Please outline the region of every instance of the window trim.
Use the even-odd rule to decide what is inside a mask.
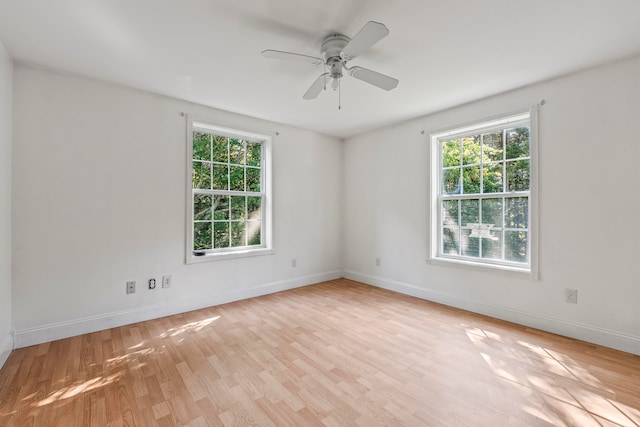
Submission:
[[[210,124],[208,120],[202,120],[190,115],[186,115],[187,122],[186,131],[186,196],[185,263],[188,264],[274,254],[273,244],[272,215],[272,174],[271,170],[272,142],[271,136],[228,128]],[[216,252],[195,256],[193,249],[193,200],[194,194],[192,181],[193,177],[193,129],[200,129],[227,137],[233,137],[249,141],[258,141],[262,143],[261,186],[261,191],[263,199],[261,217],[261,235],[263,242],[260,246],[250,247],[226,248]]]
[[[539,135],[538,104],[530,108],[484,119],[434,132],[430,134],[429,142],[430,146],[428,163],[430,167],[429,205],[430,209],[430,223],[426,264],[461,267],[478,271],[491,271],[535,279],[539,278],[538,259],[539,232],[538,211],[538,141]],[[440,190],[442,167],[438,140],[444,138],[453,138],[475,132],[486,132],[497,129],[501,129],[524,120],[528,120],[530,131],[530,176],[529,199],[529,263],[525,266],[519,266],[494,260],[474,259],[464,259],[439,255],[439,243],[442,233],[441,227]]]

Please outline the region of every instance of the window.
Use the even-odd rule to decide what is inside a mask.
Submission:
[[[188,139],[188,195],[187,262],[262,254],[270,251],[270,188],[269,175],[270,137],[221,128],[189,120]]]
[[[535,186],[535,129],[532,123],[536,123],[535,110],[530,113],[521,114],[432,135],[432,234],[431,249],[432,259],[495,267],[530,272],[535,270],[535,225],[532,213],[535,200],[532,190]]]

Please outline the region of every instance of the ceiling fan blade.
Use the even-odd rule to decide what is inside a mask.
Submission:
[[[311,63],[315,65],[319,65],[324,63],[324,60],[321,58],[300,54],[289,52],[268,49],[261,52],[262,56],[266,58],[279,59],[292,60],[296,60]]]
[[[349,58],[354,58],[371,47],[372,46],[387,35],[390,32],[384,24],[372,21],[369,21],[351,40],[343,49],[343,54]]]
[[[393,89],[398,85],[399,81],[396,79],[380,73],[364,68],[358,66],[354,66],[349,69],[349,74],[355,78],[363,81],[378,87],[387,91]]]
[[[309,100],[311,99],[315,99],[319,94],[325,86],[325,78],[329,73],[323,73],[318,77],[306,92],[303,96],[303,99]]]

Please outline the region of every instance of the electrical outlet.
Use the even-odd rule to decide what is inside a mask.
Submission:
[[[577,289],[567,289],[569,288],[565,289],[565,299],[567,303],[570,303],[577,304],[578,293]]]
[[[381,266],[381,260],[380,258],[376,258],[375,261],[375,265],[377,266]]]
[[[148,287],[151,291],[152,290],[156,288],[156,279],[154,278],[152,278],[148,280]]]
[[[165,288],[170,288],[171,286],[172,276],[170,275],[164,275],[162,278],[162,287]]]
[[[297,266],[297,262],[295,258],[293,258],[291,262],[291,264],[292,268],[296,268]]]
[[[126,284],[126,293],[128,294],[132,294],[136,292],[136,282],[134,281],[127,281]]]

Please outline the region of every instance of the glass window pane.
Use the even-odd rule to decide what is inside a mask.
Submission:
[[[498,163],[496,164],[483,165],[483,193],[494,193],[503,191],[503,163]]]
[[[490,162],[499,161],[503,160],[503,136],[502,131],[494,133],[489,134],[485,134],[482,136],[483,148],[483,162]]]
[[[463,165],[476,164],[480,164],[481,145],[480,144],[480,135],[474,135],[476,136],[462,138],[462,155]]]
[[[204,250],[212,248],[212,226],[211,222],[194,222],[194,250]]]
[[[444,227],[443,230],[443,239],[442,243],[443,247],[442,250],[443,254],[458,255],[460,254],[460,230],[457,228],[452,228]]]
[[[193,205],[193,220],[212,220],[212,195],[194,194]]]
[[[198,160],[202,160],[211,161],[211,135],[206,133],[193,132],[193,154],[192,158]]]
[[[245,165],[245,157],[244,140],[233,139],[229,139],[229,162],[232,164]]]
[[[529,131],[529,127],[527,127],[508,129],[506,132],[507,137],[506,146],[506,159],[514,159],[528,157],[530,156]]]
[[[508,162],[506,166],[507,174],[507,181],[508,191],[528,191],[530,186],[530,163],[528,159],[526,160],[520,160]]]
[[[519,228],[524,229],[528,228],[528,197],[521,197],[517,198],[505,198],[505,222],[507,228]]]
[[[230,190],[237,191],[245,191],[245,178],[244,176],[245,168],[241,166],[229,166],[230,174]]]
[[[481,249],[483,258],[492,259],[502,259],[502,234],[503,233],[491,230],[490,233],[490,237],[481,238],[482,242],[481,243],[482,247]]]
[[[481,181],[480,166],[472,166],[470,167],[464,167],[462,172],[463,178],[463,190],[464,194],[480,194],[480,183]]]
[[[231,220],[246,220],[246,197],[242,196],[231,196]]]
[[[229,247],[229,222],[214,222],[214,248],[224,248]]]
[[[442,142],[442,166],[444,167],[459,166],[461,158],[460,157],[460,140],[458,139],[451,140]]]
[[[479,199],[470,199],[468,200],[461,200],[461,225],[466,226],[471,223],[480,223],[479,212]]]
[[[493,224],[493,228],[502,228],[503,223],[502,199],[482,199],[482,224]]]
[[[460,194],[460,168],[445,170],[443,172],[443,194]]]
[[[463,229],[461,239],[461,251],[463,256],[475,257],[479,257],[479,238],[474,237],[470,237],[471,231],[467,229]]]
[[[215,195],[214,198],[214,220],[229,220],[229,196]]]
[[[261,162],[262,144],[258,143],[250,142],[246,142],[246,164],[249,166],[261,166]]]
[[[193,161],[192,166],[192,178],[193,188],[202,189],[211,189],[211,175],[210,170],[211,164],[209,163],[197,161]]]
[[[246,229],[248,241],[248,245],[261,245],[261,221],[248,221],[247,224],[247,229]]]
[[[215,162],[228,163],[228,138],[221,136],[217,136],[213,135],[213,156],[212,160]]]
[[[442,208],[442,217],[443,225],[458,225],[458,200],[444,200]]]
[[[261,197],[253,197],[249,196],[251,197],[247,197],[247,202],[248,220],[257,220],[261,219]]]
[[[527,247],[528,233],[525,231],[505,231],[505,259],[509,261],[524,262],[528,262],[528,254]]]
[[[231,222],[231,246],[235,247],[238,246],[246,246],[245,221],[239,221],[237,222]]]
[[[213,164],[213,189],[218,190],[228,190],[228,165],[223,165]]]
[[[246,168],[246,183],[247,187],[245,191],[260,192],[260,180],[261,170],[256,168]]]

